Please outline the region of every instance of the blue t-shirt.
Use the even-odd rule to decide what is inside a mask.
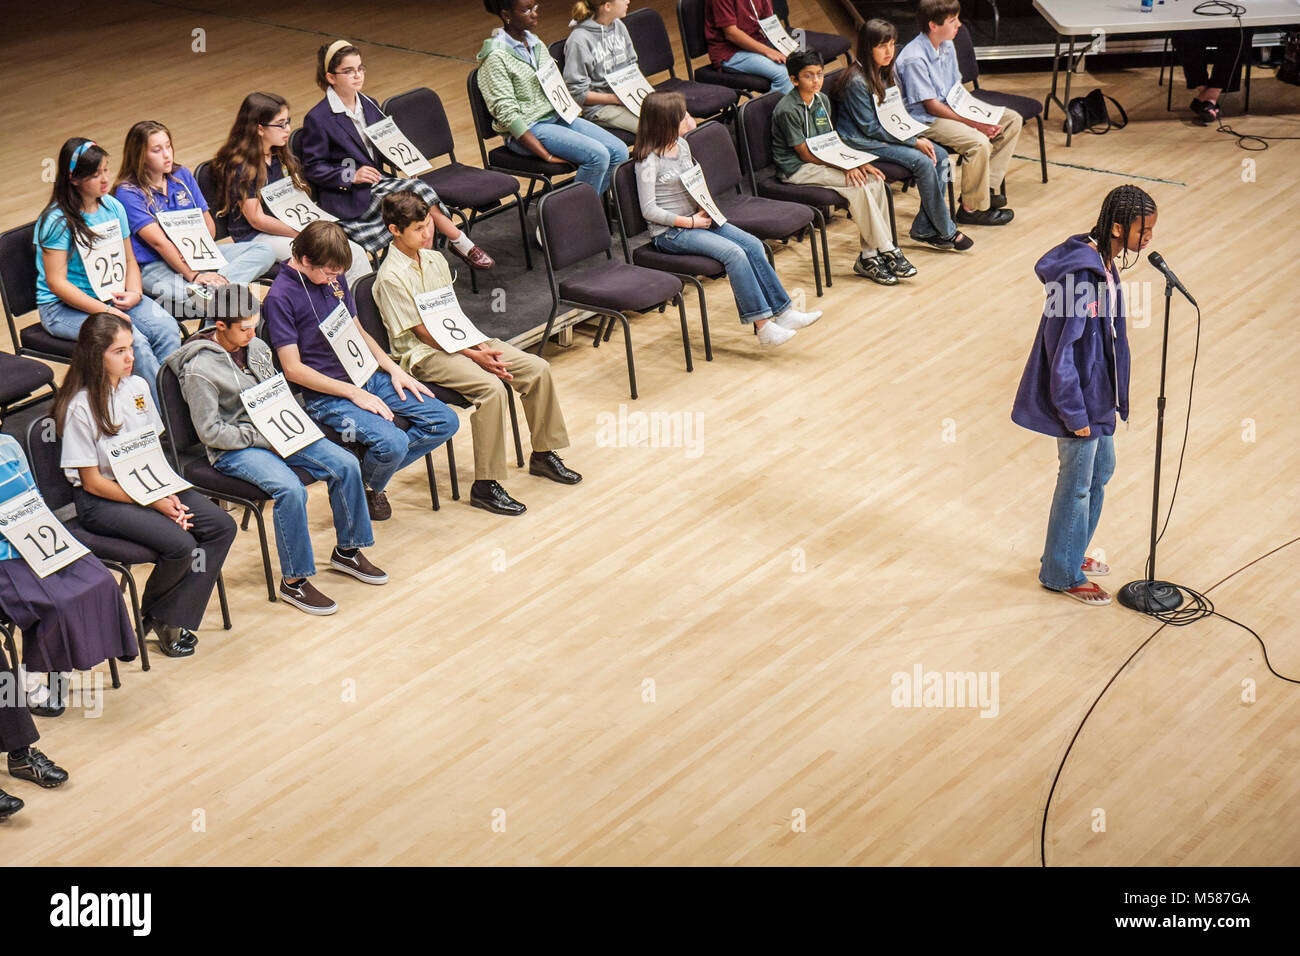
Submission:
[[[207,210],[208,206],[193,176],[186,167],[176,166],[166,180],[167,194],[126,183],[119,186],[115,194],[125,208],[130,227],[131,239],[137,261],[141,266],[162,258],[148,243],[139,239],[137,234],[140,229],[157,221],[154,212],[194,209]]]
[[[6,502],[15,497],[37,489],[30,472],[26,458],[18,441],[10,435],[0,434],[0,502]],[[5,537],[0,536],[0,560],[17,559],[21,560],[21,556]]]
[[[226,228],[232,240],[236,242],[248,241],[253,239],[260,233],[249,224],[242,211],[241,203],[251,198],[260,198],[259,192],[254,188],[256,180],[250,186],[250,191],[242,195],[237,195],[238,183],[245,167],[241,164],[233,170],[227,185],[228,209],[226,215]],[[266,164],[266,185],[270,185],[286,177],[280,158],[272,156],[270,163]],[[264,213],[272,215],[264,200],[261,204]]]
[[[96,297],[80,255],[74,246],[71,233],[66,223],[62,211],[55,206],[38,222],[36,235],[37,295],[37,305],[58,301],[58,296],[50,290],[46,280],[45,268],[40,248],[68,251],[66,275],[70,283],[92,298]],[[122,204],[110,194],[100,198],[99,208],[94,213],[84,214],[87,224],[93,226],[118,218],[123,237],[129,235],[128,218]]]
[[[343,301],[350,313],[356,315],[355,305],[344,276],[340,275],[335,281],[340,292],[337,296],[329,284],[314,284],[286,262],[278,273],[261,305],[261,313],[266,322],[267,335],[273,348],[278,349],[287,345],[297,345],[303,363],[314,370],[339,381],[349,382],[349,377],[319,325]],[[317,394],[310,390],[306,390],[311,395]]]
[[[962,80],[953,42],[945,41],[936,50],[926,34],[917,34],[897,55],[894,70],[907,111],[916,120],[928,125],[936,119],[925,110],[922,101],[929,99],[945,100],[949,89]]]

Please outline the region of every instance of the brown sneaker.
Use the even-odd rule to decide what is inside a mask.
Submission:
[[[322,616],[334,614],[337,610],[337,604],[314,587],[309,580],[304,579],[296,585],[291,586],[282,579],[279,588],[279,599],[307,613]]]
[[[379,521],[386,520],[391,517],[392,511],[385,492],[366,489],[365,493],[369,514],[372,521]]]
[[[356,549],[354,554],[350,557],[344,556],[337,547],[332,551],[330,564],[331,568],[351,576],[365,583],[376,585],[381,585],[387,583],[389,579],[388,575],[368,560],[360,549]]]

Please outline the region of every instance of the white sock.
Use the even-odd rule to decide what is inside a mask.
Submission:
[[[461,231],[458,238],[449,240],[450,244],[462,253],[468,254],[475,244],[465,232]]]
[[[878,251],[872,248],[861,250],[860,257],[863,259],[869,259],[877,255]]]

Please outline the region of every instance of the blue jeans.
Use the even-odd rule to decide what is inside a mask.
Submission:
[[[409,389],[405,400],[399,399],[387,373],[377,370],[362,388],[379,398],[394,412],[409,420],[410,428],[404,431],[382,417],[362,409],[346,398],[319,394],[305,403],[305,408],[310,417],[335,429],[347,438],[353,435],[367,450],[360,466],[365,487],[381,492],[397,472],[444,443],[454,435],[459,425],[457,414],[438,399],[422,395],[417,398]]]
[[[213,463],[216,470],[255,485],[274,499],[273,519],[282,576],[287,579],[309,577],[316,573],[307,519],[307,489],[290,467],[299,467],[327,483],[338,547],[347,549],[373,546],[373,536],[359,463],[351,453],[326,439],[319,439],[285,459],[269,449],[249,448],[226,451]]]
[[[785,64],[775,62],[765,55],[749,51],[739,51],[721,64],[721,68],[726,71],[759,75],[769,80],[771,84],[771,90],[784,94],[789,92],[794,88]]]
[[[628,146],[610,132],[578,116],[570,125],[557,117],[532,124],[529,130],[549,152],[556,156],[577,163],[576,181],[590,184],[601,196],[608,190],[613,168],[629,158]],[[528,156],[534,155],[515,139],[509,138],[506,145],[517,153]]]
[[[219,245],[220,251],[227,261],[227,265],[216,271],[232,283],[245,285],[264,274],[276,261],[274,251],[266,244],[249,241]],[[187,281],[163,260],[159,259],[140,265],[144,291],[177,318],[196,318],[185,313]]]
[[[929,157],[918,149],[900,144],[887,144],[874,141],[862,148],[882,158],[906,167],[915,178],[920,201],[920,208],[910,228],[910,235],[917,239],[934,237],[949,239],[958,231],[949,211],[946,199],[946,185],[950,170],[948,154],[938,143],[933,143],[937,162],[932,162]]]
[[[156,379],[161,363],[181,345],[180,330],[176,320],[149,297],[144,296],[136,306],[125,310],[133,325],[134,373],[145,379],[156,400]],[[88,314],[68,306],[60,300],[39,305],[38,313],[42,326],[53,335],[75,341]]]
[[[709,229],[672,227],[652,239],[655,246],[665,252],[701,255],[716,259],[724,265],[731,287],[741,321],[746,323],[781,315],[791,307],[791,300],[766,257],[761,240],[729,223],[720,226],[715,223]]]
[[[1058,438],[1059,471],[1049,518],[1045,548],[1041,561],[1040,582],[1052,590],[1064,590],[1082,585],[1088,580],[1081,569],[1087,549],[1098,523],[1104,498],[1104,487],[1114,472],[1115,456],[1112,436],[1103,435],[1092,438]]]

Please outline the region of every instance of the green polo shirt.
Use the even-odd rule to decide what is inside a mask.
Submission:
[[[833,131],[830,102],[825,93],[817,92],[811,105],[805,104],[798,90],[794,89],[783,96],[774,110],[772,118],[772,147],[773,159],[781,179],[789,179],[804,162],[795,151],[795,147],[812,137]]]

